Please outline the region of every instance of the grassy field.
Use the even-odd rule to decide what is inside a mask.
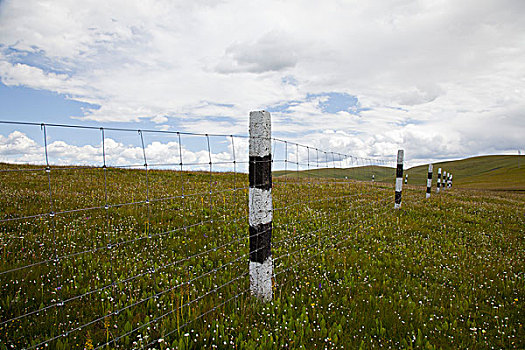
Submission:
[[[337,179],[350,179],[360,181],[372,181],[372,175],[374,175],[374,180],[377,182],[392,182],[395,176],[395,170],[389,167],[370,165],[372,166],[361,166],[353,168],[332,168],[297,171],[274,171],[274,177],[303,178],[308,179],[308,178]]]
[[[483,156],[451,161],[434,163],[433,186],[436,184],[438,167],[453,174],[453,181],[454,185],[464,189],[492,190],[501,191],[525,191],[525,156],[503,155],[499,156]],[[277,177],[286,176],[294,178],[307,178],[312,177],[350,179],[361,181],[371,181],[371,175],[375,174],[375,181],[392,183],[394,175],[394,169],[389,167],[371,166],[361,166],[353,168],[329,168],[295,172],[296,171],[278,171],[273,174]],[[409,185],[426,186],[428,164],[405,169],[404,173],[409,175]]]
[[[525,156],[505,155],[500,156],[482,156],[447,162],[443,162],[434,164],[434,184],[437,177],[437,168],[441,167],[448,172],[454,174],[454,184],[462,188],[500,190],[525,191]],[[416,184],[421,185],[425,184],[428,169],[428,165],[411,168],[407,170],[411,184]]]
[[[260,349],[305,348],[363,349],[379,347],[394,348],[454,349],[525,348],[524,314],[525,284],[525,194],[518,192],[473,191],[455,188],[425,201],[423,189],[411,186],[403,192],[402,210],[393,211],[393,189],[390,183],[346,181],[341,173],[333,179],[312,174],[302,178],[276,177],[273,190],[274,204],[273,256],[275,272],[273,301],[263,305],[248,295],[247,177],[243,174],[110,169],[54,168],[47,174],[40,166],[34,169],[4,165],[0,174],[0,234],[2,247],[0,267],[0,349],[23,348],[80,349],[179,348]],[[370,178],[373,169],[360,169],[363,179]]]

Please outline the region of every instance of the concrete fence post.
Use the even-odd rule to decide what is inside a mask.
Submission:
[[[441,180],[442,172],[442,168],[438,168],[438,173],[437,184],[436,193],[439,193],[440,191]]]
[[[433,169],[433,164],[429,164],[428,170],[427,181],[426,198],[430,198],[431,192],[432,181]]]
[[[258,300],[267,301],[272,300],[272,287],[273,267],[271,251],[272,221],[273,216],[272,195],[272,175],[271,170],[272,166],[271,145],[271,117],[269,112],[263,111],[250,112],[249,131],[249,225],[249,263],[250,291]]]
[[[398,150],[397,159],[396,177],[395,188],[395,204],[394,208],[398,210],[401,206],[402,189],[403,183],[403,166],[404,154],[404,150]]]

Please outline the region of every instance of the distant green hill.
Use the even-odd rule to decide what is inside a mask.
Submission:
[[[501,190],[525,190],[525,156],[509,155],[500,155],[496,156],[482,156],[453,161],[434,163],[433,186],[435,187],[437,176],[437,172],[440,167],[444,170],[453,174],[453,185],[463,188]],[[409,184],[418,185],[425,185],[427,176],[428,165],[424,165],[411,168],[407,170],[409,177]],[[518,169],[518,159],[520,163],[520,167]]]
[[[434,163],[433,185],[435,189],[438,168],[453,174],[453,183],[455,187],[477,189],[504,190],[514,190],[525,191],[525,156],[509,155],[501,155],[497,156],[481,156],[452,161]],[[395,169],[387,167],[369,166],[352,168],[338,169],[330,168],[296,172],[287,172],[285,176],[295,178],[317,177],[324,178],[345,178],[363,181],[370,181],[373,173],[377,182],[394,182]],[[409,175],[409,185],[426,186],[428,164],[411,168],[404,172]],[[277,178],[285,175],[285,171],[277,171],[272,174]],[[520,163],[518,169],[518,159]]]
[[[361,181],[371,181],[373,174],[376,182],[388,182],[393,181],[395,174],[395,169],[389,167],[375,166],[362,166],[364,167],[344,168],[325,168],[321,169],[298,171],[277,171],[273,172],[273,177],[278,177],[285,176],[293,178],[306,178],[310,177],[315,178],[337,178],[342,179],[346,178]]]

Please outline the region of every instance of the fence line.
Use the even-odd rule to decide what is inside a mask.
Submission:
[[[5,344],[32,349],[48,346],[57,347],[92,335],[96,349],[129,341],[128,337],[151,327],[152,341],[146,342],[149,346],[210,314],[229,303],[244,297],[250,289],[246,263],[250,256],[267,249],[267,245],[248,249],[247,241],[258,238],[270,231],[263,229],[247,235],[250,215],[248,211],[249,177],[245,135],[222,135],[116,128],[83,127],[74,125],[6,122],[0,124],[40,129],[43,140],[42,150],[45,154],[43,166],[6,163],[0,167],[0,181],[5,210],[0,220],[4,258],[0,268],[0,281],[4,286],[8,306],[1,310],[0,330],[10,340]],[[365,224],[370,217],[389,213],[395,169],[391,160],[366,158],[316,148],[281,139],[260,137],[270,142],[273,152],[268,162],[274,169],[272,193],[274,205],[270,213],[273,218],[273,252],[270,290],[291,281],[289,272],[350,239],[349,230],[365,230],[374,224]],[[57,140],[49,137],[48,128],[100,132],[100,146],[97,150],[101,164],[86,164],[93,158],[85,157],[86,165],[60,166]],[[134,133],[137,138],[134,157],[120,158],[111,153],[107,131]],[[169,155],[156,155],[150,147],[155,141],[150,138],[152,134],[161,135],[160,143],[172,143],[169,149],[177,154],[168,160]],[[128,327],[124,316],[128,312],[143,315],[141,321]],[[173,322],[172,318],[177,318],[177,325],[159,330],[162,322]],[[28,160],[22,150],[17,159],[13,149],[9,159]],[[212,142],[212,136],[228,141],[227,146]],[[105,324],[114,323],[119,331],[109,331]],[[118,159],[133,159],[137,162],[119,163]],[[24,324],[25,334],[15,327]],[[183,143],[183,137],[195,138]],[[40,330],[31,334],[31,327]],[[197,142],[204,150],[195,147]]]

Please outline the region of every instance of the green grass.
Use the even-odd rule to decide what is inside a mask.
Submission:
[[[306,179],[311,178],[319,178],[328,179],[332,178],[343,179],[347,178],[348,179],[360,181],[371,181],[373,174],[375,182],[393,182],[392,177],[395,176],[395,169],[381,166],[359,166],[361,167],[349,168],[328,168],[298,171],[277,171],[273,172],[273,177],[304,178]]]
[[[310,174],[304,178],[276,177],[273,190],[274,206],[273,256],[275,269],[274,301],[263,305],[244,292],[249,284],[247,277],[248,196],[246,175],[227,173],[149,171],[108,169],[106,187],[103,170],[54,168],[50,172],[53,211],[103,206],[102,208],[0,223],[1,252],[0,273],[59,256],[67,257],[44,264],[0,274],[0,320],[6,320],[38,309],[42,312],[0,325],[0,349],[21,348],[52,338],[48,348],[56,349],[96,347],[138,328],[106,348],[141,348],[156,338],[164,339],[155,348],[283,349],[316,348],[353,349],[381,347],[439,349],[525,348],[524,315],[525,234],[524,193],[476,191],[455,188],[425,201],[423,189],[411,186],[403,192],[402,210],[393,211],[393,189],[390,183],[343,181],[345,174],[335,181]],[[0,220],[50,212],[49,181],[44,170],[0,173]],[[108,204],[136,202],[140,204],[103,208],[107,195]],[[84,297],[56,306],[59,301],[87,293]],[[145,203],[147,188],[151,198],[162,199]],[[361,168],[364,179],[371,175]],[[2,164],[2,170],[15,167]]]
[[[437,170],[440,166],[444,170],[453,174],[453,180],[454,184],[462,188],[500,190],[525,191],[525,156],[505,155],[499,156],[482,156],[447,162],[434,163],[434,171],[433,182],[436,183],[437,175]],[[428,165],[411,168],[407,170],[409,177],[410,184],[425,185],[428,169]]]
[[[505,155],[498,156],[483,156],[451,161],[435,163],[433,174],[433,188],[436,186],[438,167],[453,174],[453,185],[462,188],[485,190],[525,191],[525,156]],[[300,171],[274,171],[274,177],[305,178],[337,178],[342,179],[346,178],[361,181],[371,181],[371,174],[375,174],[375,182],[393,183],[395,175],[395,169],[387,167],[371,166],[363,166],[354,168],[336,169],[332,168]],[[409,185],[426,186],[428,164],[405,169],[404,174],[409,174]]]

